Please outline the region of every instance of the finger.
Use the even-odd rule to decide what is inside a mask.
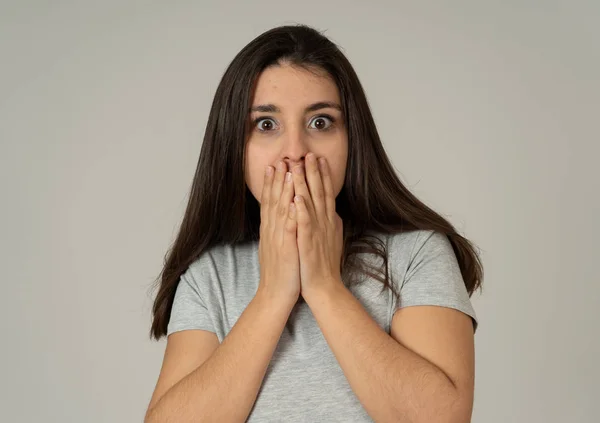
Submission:
[[[296,221],[299,228],[308,226],[311,222],[311,217],[307,207],[307,203],[305,197],[299,195],[295,195],[294,200],[296,211]]]
[[[261,195],[260,207],[261,221],[266,222],[268,214],[270,197],[271,188],[273,177],[274,170],[272,166],[267,166],[265,169],[265,173]]]
[[[289,204],[293,201],[294,191],[293,177],[291,172],[286,172],[284,179],[284,186],[281,197],[281,202],[286,206],[284,207],[289,207]],[[286,213],[288,211],[286,208]]]
[[[280,236],[282,240],[284,235],[282,230],[287,221],[290,210],[290,205],[292,202],[294,193],[294,189],[292,179],[292,175],[290,172],[286,172],[284,179],[284,185],[282,193],[277,206],[277,218],[275,223],[277,231],[278,229]]]
[[[308,153],[306,157],[306,178],[311,199],[317,221],[319,221],[327,217],[325,213],[326,209],[324,189],[319,167],[316,156],[312,153]]]
[[[285,236],[291,238],[296,242],[297,232],[297,219],[296,221],[297,214],[297,210],[296,206],[294,202],[289,202],[289,210],[288,217],[285,223]]]
[[[314,209],[312,205],[309,189],[305,177],[304,171],[301,165],[297,165],[293,170],[294,189],[296,195],[300,195],[304,200],[306,209],[308,213],[308,217],[314,218]]]
[[[330,222],[333,222],[335,217],[336,211],[335,195],[333,187],[333,183],[330,172],[328,164],[325,158],[321,157],[319,160],[319,164],[324,191],[324,195],[326,208],[326,214]]]
[[[287,165],[283,161],[279,161],[276,166],[272,185],[270,195],[270,213],[269,217],[274,219],[277,213],[277,208],[279,204],[280,199],[283,188],[284,177]]]

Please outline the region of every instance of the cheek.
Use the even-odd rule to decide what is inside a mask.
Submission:
[[[264,180],[264,168],[261,172],[258,165],[254,163],[247,166],[246,183],[248,188],[257,200],[260,202],[261,191],[262,191]]]
[[[333,162],[329,160],[329,165],[332,176],[332,184],[336,197],[340,192],[342,188],[345,181],[346,168],[347,162],[345,155],[342,157],[337,157]]]
[[[345,166],[341,165],[334,170],[335,173],[333,179],[333,186],[335,193],[336,197],[340,192],[344,183],[345,177]]]
[[[327,159],[331,173],[333,189],[336,196],[340,193],[345,181],[348,151],[347,140],[346,135],[337,140],[322,154]]]
[[[271,164],[267,155],[251,146],[247,146],[245,169],[246,167],[245,175],[246,185],[256,199],[260,202],[264,182],[265,170],[267,165]]]
[[[343,185],[345,176],[345,168],[344,164],[337,161],[332,162],[329,158],[328,163],[329,171],[331,176],[331,180],[334,194],[337,197]]]

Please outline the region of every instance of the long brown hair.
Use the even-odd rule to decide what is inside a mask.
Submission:
[[[370,232],[396,233],[422,229],[438,231],[447,235],[455,252],[469,296],[480,286],[483,275],[482,264],[471,242],[457,233],[453,225],[416,198],[399,180],[383,148],[362,86],[352,66],[337,46],[320,32],[304,24],[276,27],[260,35],[242,49],[227,68],[214,96],[186,210],[177,236],[165,259],[164,267],[157,281],[159,286],[154,302],[150,336],[158,340],[166,334],[175,293],[181,275],[203,252],[217,244],[253,241],[258,239],[260,223],[260,205],[247,188],[244,177],[245,149],[248,114],[254,82],[262,71],[269,66],[283,62],[306,68],[325,70],[334,80],[339,90],[348,136],[348,160],[344,185],[336,200],[336,211],[344,221],[344,244],[341,270],[347,279],[356,274],[368,275],[382,282],[382,289],[389,288],[398,296],[388,278],[386,245]],[[372,266],[358,257],[360,252],[373,254],[384,260],[381,266]]]

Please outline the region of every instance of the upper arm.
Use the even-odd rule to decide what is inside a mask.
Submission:
[[[204,330],[183,330],[170,334],[167,338],[167,343],[162,365],[157,383],[147,410],[151,410],[161,397],[178,382],[205,362],[219,346],[219,341],[215,333]]]
[[[400,309],[394,313],[391,326],[390,334],[396,341],[434,365],[441,370],[457,389],[459,399],[455,405],[461,410],[460,414],[470,416],[472,408],[474,391],[474,340],[473,323],[469,316],[457,310],[451,308],[435,306],[413,306]]]
[[[455,387],[457,394],[457,415],[470,415],[473,403],[474,387],[474,331],[477,326],[476,317],[452,246],[446,235],[430,231],[421,231],[418,235],[407,267],[403,269],[395,268],[400,298],[394,305],[393,314],[390,325],[390,335],[397,341],[441,370]]]
[[[219,341],[211,315],[210,304],[201,292],[193,272],[190,270],[181,275],[174,297],[167,329],[167,342],[162,365],[156,386],[147,410],[151,410],[165,393],[186,376],[197,368],[210,357],[219,345]]]

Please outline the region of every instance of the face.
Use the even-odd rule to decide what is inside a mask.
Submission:
[[[316,75],[310,71],[285,64],[268,67],[262,72],[257,81],[251,105],[250,121],[246,144],[245,175],[246,183],[255,198],[260,202],[266,166],[270,165],[275,167],[278,161],[282,160],[290,171],[296,165],[304,165],[304,158],[309,151],[318,157],[325,157],[330,169],[334,191],[337,197],[342,188],[345,175],[348,150],[346,128],[343,118],[338,90],[333,80],[324,71]]]

